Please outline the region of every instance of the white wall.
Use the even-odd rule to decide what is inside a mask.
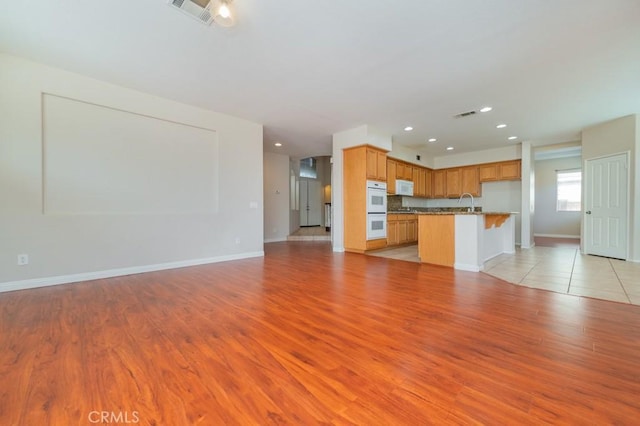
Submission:
[[[262,125],[152,96],[0,53],[0,185],[0,290],[23,288],[95,277],[252,256],[263,255],[263,156]],[[102,213],[84,214],[45,213],[43,203],[47,176],[42,170],[48,154],[43,149],[43,111],[42,104],[43,92],[78,101],[213,131],[217,140],[217,174],[214,178],[219,202],[212,212],[191,213],[183,212]],[[29,254],[30,265],[17,266],[17,254]],[[77,176],[84,186],[93,182],[84,176]],[[167,197],[175,197],[176,193],[167,193]]]
[[[640,263],[640,202],[637,198],[640,198],[640,159],[640,139],[638,127],[639,115],[629,115],[584,129],[582,133],[582,155],[583,163],[587,160],[609,155],[626,152],[630,152],[629,183],[629,215],[630,219],[629,224],[630,245],[628,259]]]
[[[443,156],[435,157],[433,160],[434,168],[437,169],[486,163],[511,160],[520,159],[522,155],[521,144],[510,144],[502,148],[489,149],[480,151],[471,152],[456,154],[450,154]]]
[[[581,157],[569,157],[555,159],[535,161],[535,215],[533,225],[535,236],[575,237],[576,238],[580,237],[580,231],[582,212],[580,211],[575,212],[557,211],[557,170],[578,169],[582,169],[582,164]]]
[[[508,212],[519,213],[514,215],[515,221],[515,240],[516,244],[521,245],[521,239],[522,217],[521,211],[522,203],[522,188],[521,181],[501,181],[497,182],[488,182],[482,183],[483,205],[483,211]]]
[[[289,233],[290,188],[289,173],[289,157],[285,155],[266,152],[264,154],[264,242],[285,241]]]
[[[633,179],[631,192],[632,196],[630,201],[632,206],[631,212],[633,213],[632,219],[631,242],[631,253],[630,260],[637,262],[640,262],[640,113],[635,116],[636,120],[636,137],[634,150],[635,154],[631,159],[632,169],[634,172],[634,179]]]
[[[433,159],[424,153],[415,150],[398,144],[393,142],[392,147],[392,151],[388,153],[388,157],[389,157],[404,161],[414,164],[429,168],[433,168]],[[417,160],[417,155],[420,155],[420,160]]]

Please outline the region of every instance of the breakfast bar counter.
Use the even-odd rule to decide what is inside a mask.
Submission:
[[[421,262],[452,267],[456,269],[470,271],[480,271],[484,269],[484,264],[487,260],[504,253],[515,253],[515,212],[440,212],[415,212],[418,217],[418,249]]]

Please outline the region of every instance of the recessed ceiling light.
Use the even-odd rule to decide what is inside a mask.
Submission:
[[[499,129],[507,127],[507,125],[505,124],[499,124],[495,127]]]
[[[481,107],[480,112],[488,112],[492,110],[492,107],[487,106],[482,108]]]
[[[513,140],[517,139],[517,136],[512,136],[508,137],[508,140]]]
[[[435,142],[438,140],[435,138],[432,138],[428,139],[428,142]]]
[[[273,144],[277,147],[281,147],[282,145],[282,143],[278,142],[277,142]]]
[[[454,148],[455,147],[450,146],[445,149],[449,151],[454,150]]]
[[[412,131],[413,129],[413,127],[409,126],[408,126],[403,129],[406,131]]]

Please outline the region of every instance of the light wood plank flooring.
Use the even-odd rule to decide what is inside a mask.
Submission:
[[[366,425],[486,424],[636,424],[640,416],[640,307],[515,286],[488,275],[351,253],[333,253],[327,242],[284,242],[265,245],[266,257],[0,294],[0,425],[55,425],[90,424],[90,414],[103,411],[147,425],[359,424]]]

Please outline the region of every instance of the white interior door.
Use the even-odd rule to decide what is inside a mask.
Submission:
[[[300,210],[299,208],[300,222],[300,226],[308,226],[308,201],[307,203],[308,195],[308,181],[302,179],[299,183],[299,202]]]
[[[628,219],[627,197],[628,179],[628,155],[625,153],[586,161],[585,197],[584,218],[585,253],[621,259],[627,259]]]
[[[321,212],[322,198],[320,182],[315,180],[302,180],[300,183],[300,226],[321,226]]]
[[[309,211],[308,218],[309,226],[320,226],[322,222],[321,218],[322,212],[322,198],[321,185],[320,181],[308,181],[308,195],[309,193],[308,201]]]

